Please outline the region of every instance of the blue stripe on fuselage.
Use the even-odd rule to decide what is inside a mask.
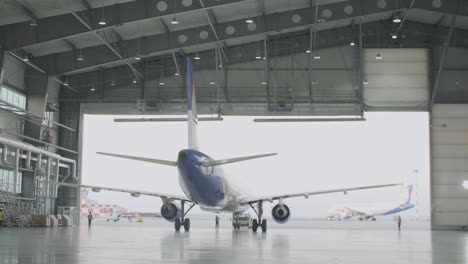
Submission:
[[[220,206],[225,197],[225,190],[222,179],[220,175],[216,175],[216,171],[213,167],[207,168],[199,165],[200,161],[211,160],[209,156],[193,149],[187,149],[179,152],[177,163],[180,177],[180,184],[185,193],[195,202],[199,204],[211,207],[216,207]]]

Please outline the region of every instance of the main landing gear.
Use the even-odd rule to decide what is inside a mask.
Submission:
[[[176,232],[180,231],[181,227],[183,226],[185,231],[188,232],[190,229],[190,220],[189,218],[185,218],[186,214],[196,205],[194,203],[190,205],[186,212],[185,209],[185,203],[183,200],[181,203],[181,208],[180,213],[181,211],[181,216],[175,219],[174,223]]]
[[[252,222],[252,230],[253,232],[257,232],[257,229],[260,227],[262,230],[262,232],[266,232],[267,230],[267,221],[266,219],[262,219],[263,215],[263,201],[259,201],[258,203],[257,201],[257,208],[256,210],[253,204],[249,204],[249,205],[257,215],[258,219],[253,219]]]

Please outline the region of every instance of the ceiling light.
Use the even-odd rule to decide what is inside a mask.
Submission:
[[[177,72],[174,73],[175,76],[179,76],[180,74]]]
[[[102,17],[100,21],[98,23],[99,25],[104,26],[107,24],[104,17]]]
[[[355,46],[355,42],[353,41],[351,41],[350,44],[350,46]]]
[[[164,86],[166,84],[163,82],[159,82],[160,87],[161,86]]]
[[[249,18],[244,21],[249,24],[250,24],[254,22],[251,18]]]
[[[401,21],[400,17],[397,15],[393,18],[392,22],[393,20],[393,23],[400,23]]]
[[[63,83],[63,85],[68,87],[69,85],[68,81],[66,79]]]
[[[140,59],[141,61],[141,57],[138,55],[136,55],[135,58],[135,60],[139,61]]]
[[[323,17],[319,17],[317,21],[317,22],[321,23],[326,22],[326,19]]]
[[[210,81],[209,83],[210,85],[214,85],[217,84],[213,81]]]
[[[96,88],[92,87],[89,89],[94,92],[96,90],[94,89]]]
[[[307,54],[310,54],[311,52],[310,48],[309,50],[308,48],[306,51]]]
[[[179,23],[176,18],[177,17],[173,17],[172,22],[171,20],[171,24],[175,25],[179,24]]]
[[[113,79],[110,84],[111,86],[115,86],[116,84],[116,83]]]
[[[83,61],[84,59],[82,53],[81,55],[81,51],[79,55],[78,53],[77,60],[79,61]]]
[[[321,59],[320,55],[319,54],[315,54],[314,57],[314,59],[319,60],[317,59]]]
[[[315,85],[316,83],[317,85],[317,81],[316,80],[312,80],[312,82],[311,83]]]
[[[380,53],[378,53],[375,58],[377,59],[375,60],[381,60],[383,58]]]
[[[138,83],[137,82],[136,78],[134,78],[132,82],[134,84]]]
[[[397,34],[392,34],[392,39],[397,39],[398,38]]]
[[[265,56],[261,59],[266,60],[266,57]]]
[[[26,54],[25,54],[22,60],[25,62],[29,62],[29,56]]]
[[[468,181],[463,181],[462,186],[466,189],[468,189]]]
[[[365,85],[369,84],[368,80],[366,78],[363,83]]]
[[[217,65],[220,67],[218,68],[222,68],[222,64]]]
[[[38,26],[37,21],[36,19],[32,19],[30,23],[30,27],[31,26],[35,27]]]
[[[262,81],[261,83],[262,85],[266,85],[268,83],[266,81]]]
[[[254,58],[257,60],[261,60],[263,58],[259,55],[258,55]]]
[[[200,55],[198,52],[194,57],[195,60],[200,60]]]

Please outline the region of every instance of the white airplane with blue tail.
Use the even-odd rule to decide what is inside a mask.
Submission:
[[[279,202],[272,208],[272,218],[279,223],[285,223],[290,217],[291,213],[289,208],[283,201],[288,198],[299,197],[308,198],[313,195],[342,192],[346,194],[349,191],[369,189],[393,186],[400,184],[389,184],[306,192],[273,195],[269,196],[255,197],[248,196],[232,185],[227,179],[222,169],[222,165],[227,164],[272,156],[274,153],[217,160],[200,151],[197,139],[197,129],[198,121],[196,109],[195,91],[192,76],[192,64],[191,59],[187,57],[187,72],[186,81],[188,93],[187,97],[188,107],[188,121],[188,148],[180,151],[176,160],[172,161],[141,157],[109,153],[98,152],[98,154],[176,167],[179,173],[179,184],[186,196],[173,195],[155,192],[140,191],[80,184],[60,184],[60,185],[89,188],[95,191],[105,190],[130,193],[134,198],[143,195],[161,197],[163,204],[160,211],[163,218],[174,223],[176,232],[183,226],[187,232],[190,228],[190,220],[186,217],[191,208],[197,205],[204,211],[215,212],[226,212],[233,213],[234,217],[250,208],[256,213],[257,218],[252,220],[252,231],[256,232],[259,227],[265,233],[267,229],[267,221],[263,217],[263,202]]]
[[[388,205],[354,205],[337,208],[330,210],[327,216],[327,220],[346,220],[356,216],[360,220],[369,220],[376,221],[376,216],[380,216],[396,214],[416,207],[414,203],[412,203],[412,199],[413,185],[407,185],[404,189],[405,192],[403,201],[396,203]]]

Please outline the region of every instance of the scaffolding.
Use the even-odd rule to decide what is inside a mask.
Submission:
[[[7,226],[27,227],[38,224],[39,219],[39,215],[46,215],[53,214],[54,202],[57,197],[58,183],[62,183],[72,176],[76,181],[76,163],[75,161],[22,142],[0,137],[0,150],[1,154],[0,163],[0,168],[8,172],[8,177],[3,177],[0,182],[0,207],[4,213],[4,219],[3,224]],[[21,172],[27,172],[32,176],[31,189],[31,196],[23,197],[20,189]],[[9,149],[15,149],[11,152]]]

